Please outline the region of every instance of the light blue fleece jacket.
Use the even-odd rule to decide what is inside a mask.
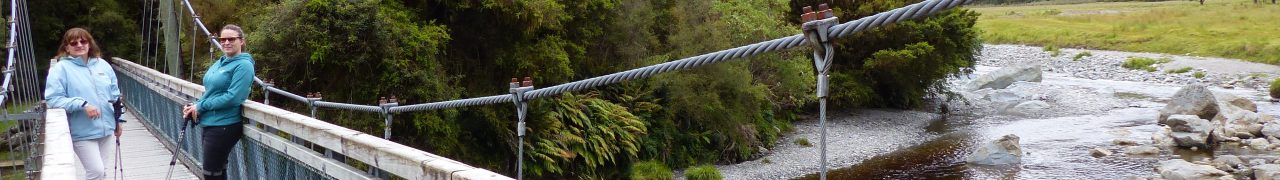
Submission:
[[[203,78],[205,92],[199,100],[195,102],[201,126],[222,126],[240,123],[242,116],[242,105],[248,97],[255,75],[254,70],[254,61],[249,53],[240,53],[232,57],[223,56],[217,61],[210,65]]]
[[[111,103],[119,99],[120,95],[116,75],[112,68],[105,60],[98,58],[92,58],[87,62],[77,57],[66,56],[59,58],[59,62],[51,66],[46,79],[44,97],[48,107],[66,109],[67,116],[73,141],[92,140],[113,135],[117,125]],[[101,115],[91,120],[84,109],[85,105],[91,105],[96,107]]]

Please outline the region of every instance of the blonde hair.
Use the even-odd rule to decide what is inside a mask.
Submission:
[[[77,40],[85,40],[89,45],[89,49],[87,55],[93,58],[101,58],[101,52],[96,42],[90,33],[86,30],[82,28],[77,28],[70,29],[65,33],[63,38],[58,48],[57,55],[56,57],[62,57],[67,56],[70,54],[67,49],[67,47],[72,41]]]

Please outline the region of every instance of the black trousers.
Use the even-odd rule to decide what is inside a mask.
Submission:
[[[203,158],[204,172],[202,172],[205,180],[221,180],[226,179],[226,167],[230,152],[243,135],[243,125],[237,123],[232,125],[222,126],[212,126],[204,127],[202,135],[203,147]]]

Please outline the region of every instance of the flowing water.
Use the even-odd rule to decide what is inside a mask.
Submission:
[[[1122,139],[1132,140],[1140,145],[1151,145],[1151,134],[1161,130],[1154,122],[1158,111],[1181,86],[1132,82],[1082,79],[1046,74],[1043,84],[1058,87],[1114,91],[1114,95],[1090,97],[1100,101],[1104,98],[1118,99],[1130,105],[1110,109],[1099,113],[1064,113],[1049,117],[1026,117],[994,115],[951,116],[932,122],[923,129],[929,134],[922,143],[875,155],[847,167],[833,167],[827,177],[831,179],[1121,179],[1132,176],[1142,177],[1155,176],[1154,165],[1161,160],[1180,158],[1191,161],[1229,152],[1233,154],[1246,155],[1254,153],[1227,143],[1212,151],[1164,150],[1158,156],[1124,156],[1124,146],[1113,144],[1113,140]],[[1006,134],[1014,134],[1020,137],[1020,144],[1024,155],[1020,164],[1004,166],[989,166],[967,165],[963,162],[966,156],[979,146]],[[1264,101],[1267,97],[1261,92],[1249,89],[1230,89],[1210,88],[1216,91],[1226,92],[1256,101],[1260,113],[1272,115],[1280,114],[1280,104]],[[1098,147],[1104,148],[1116,154],[1096,159],[1089,155],[1089,150]],[[818,173],[813,173],[797,179],[818,179]],[[921,128],[914,126],[900,126],[892,128]]]

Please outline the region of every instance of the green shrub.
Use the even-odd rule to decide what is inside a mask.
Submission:
[[[525,153],[532,158],[525,169],[533,175],[544,175],[571,172],[578,176],[583,177],[601,174],[617,163],[619,167],[627,165],[619,163],[624,159],[632,159],[638,157],[640,139],[647,134],[648,129],[643,120],[629,112],[626,107],[596,97],[594,93],[579,95],[563,92],[556,100],[537,104],[539,108],[546,111],[536,113],[538,119],[530,125],[541,130],[531,133],[532,141],[527,146],[534,147]]]
[[[1193,72],[1193,77],[1197,78],[1201,78],[1205,77],[1206,74],[1203,72],[1195,72],[1194,74]]]
[[[656,161],[644,161],[642,162],[634,163],[631,167],[631,171],[630,178],[633,180],[669,180],[673,179],[674,175],[672,171],[664,164],[660,162]]]
[[[1276,78],[1271,82],[1269,90],[1270,93],[1269,93],[1272,98],[1280,98],[1280,78]]]
[[[799,138],[794,141],[795,144],[805,147],[810,147],[813,145],[805,138]]]
[[[1155,72],[1156,68],[1152,66],[1152,65],[1170,62],[1168,58],[1155,59],[1143,57],[1129,57],[1121,66],[1128,69],[1145,70],[1149,72]]]
[[[981,40],[977,38],[979,30],[973,27],[979,15],[971,10],[957,9],[914,20],[896,23],[890,28],[873,28],[843,38],[857,41],[836,41],[836,60],[831,69],[829,105],[836,108],[849,107],[871,107],[916,108],[922,106],[931,98],[955,95],[946,88],[947,77],[971,72],[982,46]],[[906,1],[872,0],[865,3],[839,3],[831,8],[842,10],[839,19],[856,19],[878,13],[896,7],[887,4],[899,4]],[[791,5],[817,4],[823,0],[793,0]]]
[[[1177,74],[1189,72],[1192,70],[1192,67],[1185,67],[1181,68],[1175,69],[1170,69],[1165,72],[1172,74]]]
[[[708,165],[701,165],[699,166],[692,167],[686,170],[685,175],[686,179],[691,180],[719,180],[723,178],[719,171],[714,166]]]
[[[1086,51],[1079,53],[1073,57],[1073,61],[1078,61],[1084,57],[1088,56],[1092,56],[1091,52],[1087,51]]]
[[[1060,55],[1061,53],[1060,49],[1054,45],[1050,44],[1043,47],[1043,50],[1049,53],[1050,53],[1051,56],[1056,57]]]

